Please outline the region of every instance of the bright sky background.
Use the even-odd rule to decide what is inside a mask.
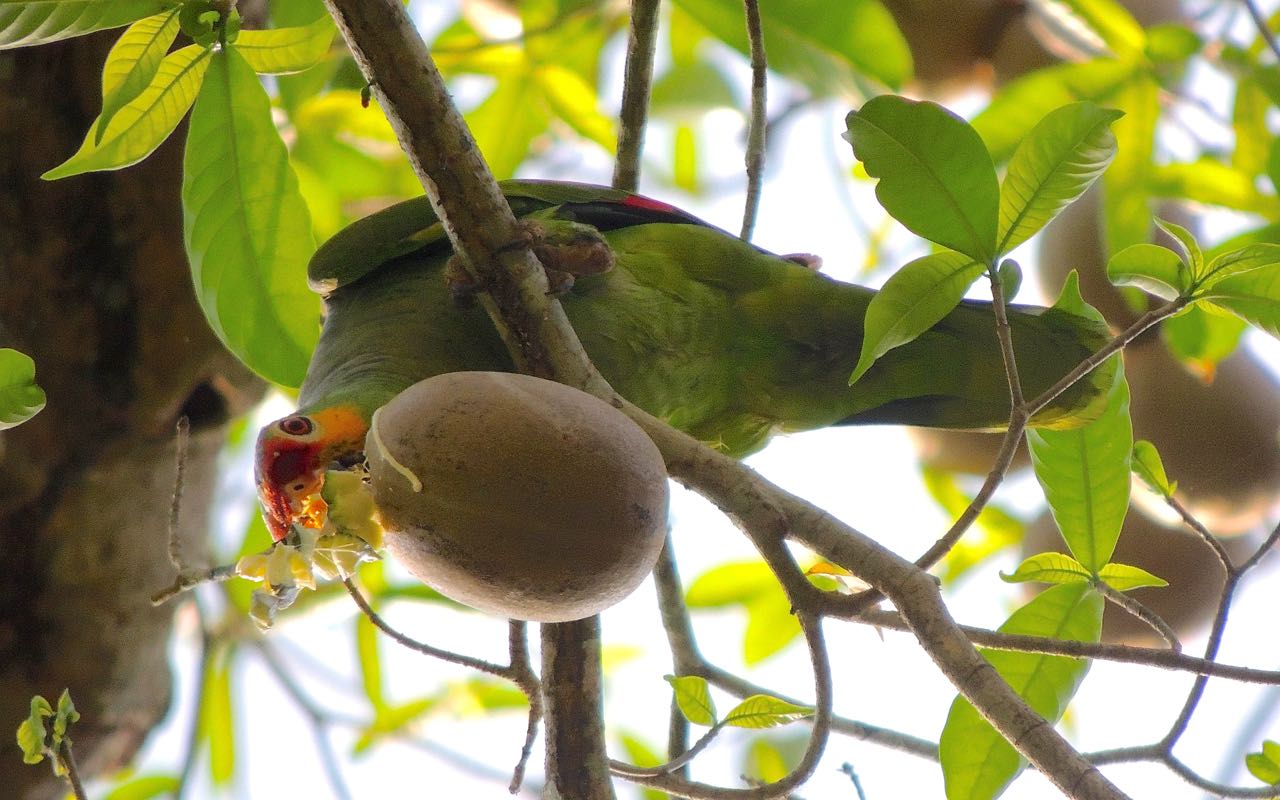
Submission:
[[[924,490],[906,433],[896,429],[863,427],[781,437],[748,463],[771,480],[806,498],[908,557],[920,553],[949,523]],[[865,257],[865,233],[850,221],[849,207],[875,227],[883,217],[866,183],[856,185],[848,176],[853,157],[839,135],[847,108],[826,103],[797,115],[770,150],[769,177],[754,241],[775,252],[814,252],[824,257],[826,272],[845,279],[858,274]],[[478,769],[410,745],[388,743],[341,766],[354,797],[501,798],[524,736],[524,714],[510,713],[488,718],[434,714],[418,732],[436,748],[480,762]],[[836,678],[836,713],[936,740],[954,692],[907,635],[830,622],[825,626]],[[251,653],[234,677],[240,781],[229,795],[216,793],[200,779],[188,797],[328,797],[332,793],[316,760],[308,724]],[[1181,705],[1190,676],[1098,663],[1087,678],[1064,727],[1081,749],[1146,743],[1161,736]],[[606,717],[610,732],[636,732],[660,749],[665,745],[669,688],[662,678],[671,668],[649,582],[602,617],[606,647],[636,648],[639,655],[610,672]],[[937,764],[834,735],[816,774],[799,795],[809,800],[857,797],[840,765],[852,763],[870,800],[941,797],[942,781]],[[302,652],[324,667],[297,676],[317,700],[335,711],[363,717],[349,606],[345,601],[290,621],[268,637],[286,653]],[[1264,698],[1274,707],[1277,693],[1217,680],[1177,753],[1203,774],[1241,782],[1240,771],[1218,773],[1222,751],[1244,719]],[[702,613],[693,618],[705,655],[755,682],[803,698],[812,698],[806,650],[798,644],[750,671],[742,665],[742,614]],[[701,498],[675,487],[672,506],[675,542],[685,585],[714,564],[755,555],[744,537]],[[436,645],[505,661],[506,624],[498,620],[416,604],[390,607],[385,614],[401,631]],[[1273,563],[1258,571],[1240,594],[1221,660],[1261,667],[1280,667],[1280,638],[1257,633],[1274,630],[1275,584]],[[194,618],[189,607],[179,616],[179,635],[172,647],[175,676],[173,712],[144,750],[140,771],[170,770],[180,763],[193,712],[195,645]],[[1014,568],[1013,554],[977,568],[950,596],[953,614],[963,622],[995,627],[1018,602],[1020,589],[1000,584],[996,571]],[[467,671],[423,657],[383,640],[384,676],[390,698],[403,701],[434,691],[438,681],[469,678]],[[227,453],[221,541],[234,541],[253,505],[247,452]],[[1106,770],[1126,790],[1140,797],[1191,798],[1202,796],[1161,768],[1129,766]],[[708,172],[733,178],[741,171],[742,120],[727,112],[715,116],[706,140],[716,142]],[[741,199],[735,192],[718,198],[689,198],[647,181],[644,189],[731,231],[740,227]],[[693,763],[696,778],[738,787],[740,736],[732,733]],[[608,183],[612,166],[605,153],[577,150],[571,171],[536,175]],[[1023,474],[1002,490],[997,501],[1026,512],[1039,502],[1034,482]],[[1059,796],[1041,777],[1020,778],[1005,796],[1011,800]],[[670,141],[656,128],[648,140],[653,159],[664,159]],[[339,754],[348,752],[355,736],[336,728],[332,739]],[[772,733],[773,738],[796,738],[808,730],[797,724]],[[541,778],[541,739],[529,767],[532,782]],[[1265,735],[1280,739],[1280,720],[1271,720],[1249,746]],[[786,88],[772,85],[773,108],[786,101]],[[890,248],[890,263],[902,263],[914,253]],[[1203,648],[1202,637],[1183,641],[1190,654]],[[731,697],[717,696],[721,711],[733,706]],[[622,63],[617,41],[608,63]],[[1025,268],[1034,260],[1030,253],[1017,254]],[[278,402],[263,419],[284,412]],[[620,782],[620,797],[635,796]],[[893,242],[911,241],[899,230]]]

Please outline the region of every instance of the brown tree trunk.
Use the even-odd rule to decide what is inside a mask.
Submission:
[[[72,731],[79,765],[90,776],[124,765],[167,709],[171,686],[166,651],[174,607],[152,608],[147,596],[173,579],[167,552],[167,529],[174,474],[176,419],[187,414],[192,428],[180,527],[187,552],[202,553],[217,451],[229,416],[245,409],[261,394],[262,385],[220,347],[196,305],[183,249],[180,197],[182,136],[175,137],[139,166],[47,183],[38,176],[75,151],[99,107],[101,63],[117,32],[0,54],[0,344],[31,354],[49,405],[31,421],[0,436],[0,731],[16,729],[34,692],[53,698],[66,686],[84,717]],[[0,784],[6,797],[50,797],[64,792],[45,766],[25,766],[13,746],[0,759]]]

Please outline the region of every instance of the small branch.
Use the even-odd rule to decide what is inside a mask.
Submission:
[[[711,727],[696,741],[694,745],[664,764],[652,767],[638,767],[614,760],[610,760],[610,769],[613,774],[629,779],[633,779],[663,776],[683,771],[691,761],[707,747],[724,726],[718,723]]]
[[[414,640],[392,627],[376,613],[350,578],[345,578],[342,583],[361,611],[375,627],[400,644],[421,654],[499,677],[514,681],[511,668],[473,657],[445,650]]]
[[[204,708],[203,695],[206,684],[206,672],[211,669],[212,649],[212,642],[205,616],[205,611],[198,595],[193,595],[193,601],[199,628],[199,641],[196,674],[198,678],[196,682],[193,704],[194,710],[187,735],[182,766],[173,795],[174,800],[182,800],[188,787],[198,754],[200,745],[201,717]]]
[[[1213,550],[1225,572],[1231,573],[1234,569],[1231,557],[1218,539],[1210,533],[1204,525],[1174,496],[1165,496],[1165,501],[1198,536]]]
[[[1188,304],[1188,299],[1180,297],[1145,313],[1127,328],[1098,351],[1083,361],[1046,391],[1025,405],[1028,417],[1032,417],[1060,395],[1064,391],[1121,350],[1149,328],[1178,312]]]
[[[684,600],[684,594],[679,575],[671,537],[669,533],[655,565],[653,573],[663,627],[666,633],[673,660],[673,673],[678,675],[695,674],[695,669],[702,661]],[[669,714],[667,758],[674,760],[687,750],[690,730],[690,724],[673,697]],[[687,778],[687,770],[681,769],[677,774]]]
[[[180,574],[188,571],[181,550],[179,522],[185,480],[186,458],[190,435],[190,426],[188,418],[184,415],[177,420],[175,438],[175,476],[168,523],[168,552],[171,563]]]
[[[289,672],[280,661],[278,654],[264,639],[254,640],[254,647],[276,680],[307,718],[312,732],[313,742],[334,796],[340,800],[349,800],[352,796],[343,778],[337,757],[327,732],[334,715],[319,708],[292,678]],[[351,722],[352,725],[358,726],[359,722]]]
[[[509,648],[512,680],[525,694],[530,704],[525,738],[517,765],[514,770],[508,789],[512,795],[518,793],[523,783],[527,764],[531,756],[539,725],[543,715],[543,700],[540,682],[533,670],[529,655],[526,633],[527,625],[524,621],[510,620],[509,625]]]
[[[1280,59],[1280,45],[1270,30],[1266,18],[1262,13],[1255,0],[1243,0],[1244,5],[1248,11],[1258,30],[1260,35],[1268,47],[1276,57]]]
[[[70,740],[64,738],[59,747],[61,761],[66,768],[67,772],[66,778],[71,788],[76,800],[89,800],[82,783]]]
[[[1182,652],[1182,646],[1177,634],[1167,622],[1152,610],[1134,598],[1113,588],[1101,580],[1096,580],[1093,585],[1105,599],[1145,623],[1167,642],[1171,650],[1175,652]]]
[[[974,645],[1000,650],[1103,660],[1184,672],[1262,685],[1280,685],[1280,671],[1228,665],[1166,649],[1156,649],[1116,644],[1074,641],[999,632],[962,624],[959,628]],[[849,621],[885,629],[909,632],[909,626],[898,612],[879,609],[868,609],[855,616],[841,617]]]
[[[744,0],[747,34],[750,47],[750,58],[752,73],[751,104],[745,160],[747,180],[746,198],[740,237],[745,241],[750,241],[759,208],[767,143],[767,63],[758,0]]]
[[[820,618],[806,611],[797,611],[796,615],[809,647],[816,697],[813,725],[808,745],[799,763],[788,775],[777,781],[747,789],[729,789],[683,779],[670,775],[641,776],[637,774],[643,769],[611,760],[610,767],[619,775],[638,784],[658,789],[674,796],[702,800],[767,800],[786,796],[810,777],[824,750],[831,728],[832,687],[830,665],[825,642],[821,630]]]
[[[1024,404],[1023,392],[1017,367],[1015,351],[1013,346],[1011,329],[1008,320],[1006,302],[996,267],[993,263],[988,268],[987,272],[989,279],[993,301],[992,308],[996,324],[996,331],[1005,368],[1011,399],[1011,409],[1020,409]]]
[[[226,581],[236,576],[235,565],[223,565],[204,570],[196,570],[180,573],[172,584],[152,595],[151,602],[153,606],[159,606],[176,596],[205,583]]]
[[[614,188],[633,192],[637,190],[646,128],[658,28],[659,0],[632,0],[628,44],[626,57],[617,149],[612,184]]]

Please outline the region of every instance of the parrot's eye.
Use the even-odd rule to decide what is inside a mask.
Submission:
[[[279,423],[281,430],[287,434],[294,436],[304,436],[309,434],[314,430],[314,426],[311,420],[302,416],[294,416],[285,418]]]

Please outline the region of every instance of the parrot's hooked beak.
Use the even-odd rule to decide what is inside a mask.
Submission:
[[[295,414],[281,419],[263,428],[258,437],[255,462],[255,480],[266,523],[274,541],[284,540],[295,524],[316,528],[323,526],[327,509],[319,494],[324,482],[324,474],[333,462],[347,461],[353,457],[359,460],[367,424],[353,411],[344,408],[321,411],[309,415]]]

